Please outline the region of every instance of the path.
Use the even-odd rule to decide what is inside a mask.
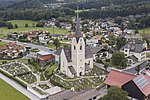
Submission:
[[[32,100],[40,100],[40,98],[36,96],[23,87],[19,84],[13,80],[7,77],[0,73],[0,78],[6,82],[19,91],[26,96]]]
[[[106,77],[106,75],[96,76],[81,76],[80,78],[70,79],[66,79],[57,74],[54,75],[60,78],[65,81],[73,81],[81,79],[89,78],[98,77]]]

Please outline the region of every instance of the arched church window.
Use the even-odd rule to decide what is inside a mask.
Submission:
[[[82,46],[80,46],[80,50],[82,50]]]
[[[76,48],[76,46],[74,46],[74,51]]]

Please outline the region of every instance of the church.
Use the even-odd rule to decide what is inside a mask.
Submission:
[[[85,75],[85,73],[90,72],[93,67],[93,56],[91,50],[89,46],[85,44],[84,38],[83,38],[80,30],[80,26],[79,15],[77,12],[76,25],[75,37],[72,39],[71,43],[71,46],[68,48],[64,48],[60,47],[55,53],[55,59],[59,64],[59,71],[64,74],[68,76],[69,77],[73,78],[74,77],[79,77]]]

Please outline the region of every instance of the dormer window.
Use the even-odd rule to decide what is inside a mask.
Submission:
[[[80,46],[80,50],[82,50],[82,46]]]

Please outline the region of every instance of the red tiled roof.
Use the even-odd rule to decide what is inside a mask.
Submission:
[[[66,37],[71,38],[75,37],[75,34],[70,34]]]
[[[111,70],[108,76],[104,82],[106,84],[112,86],[117,86],[121,88],[123,85],[136,77],[136,75],[134,75],[127,73],[115,70]]]
[[[29,38],[35,38],[39,36],[36,34],[32,34],[34,35],[28,35]]]
[[[49,60],[54,58],[54,55],[50,54],[49,55],[45,55],[41,57],[40,58],[40,59],[46,61],[44,60]]]

